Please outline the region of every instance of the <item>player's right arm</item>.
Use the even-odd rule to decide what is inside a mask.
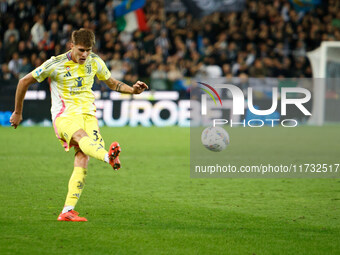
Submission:
[[[23,103],[24,101],[25,95],[30,85],[38,82],[40,83],[44,80],[51,75],[57,64],[61,62],[66,57],[66,53],[65,56],[61,55],[60,57],[52,57],[46,61],[40,66],[35,69],[30,73],[25,76],[21,79],[19,81],[16,92],[15,101],[15,109],[10,119],[11,126],[15,128],[19,125],[22,120]]]
[[[23,103],[24,101],[25,95],[30,85],[35,83],[38,81],[33,77],[32,73],[28,73],[27,75],[20,79],[18,84],[17,86],[15,98],[15,108],[10,119],[11,126],[12,126],[16,129],[22,120]]]

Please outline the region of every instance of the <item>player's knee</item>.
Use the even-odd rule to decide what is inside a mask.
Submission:
[[[81,139],[82,138],[86,136],[88,136],[88,135],[83,129],[79,129],[79,130],[75,132],[72,136],[72,141],[73,141],[78,144],[78,143]]]

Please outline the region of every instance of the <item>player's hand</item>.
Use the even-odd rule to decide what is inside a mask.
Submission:
[[[138,94],[142,93],[145,89],[148,89],[148,87],[145,83],[141,81],[137,81],[133,86],[133,94]]]
[[[20,114],[13,112],[10,118],[10,120],[11,126],[12,126],[16,129],[18,125],[19,125],[22,120],[22,114]]]

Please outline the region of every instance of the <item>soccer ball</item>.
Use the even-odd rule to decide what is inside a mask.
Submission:
[[[224,150],[230,142],[229,135],[226,130],[221,127],[209,127],[205,129],[204,129],[201,136],[201,140],[203,145],[208,149],[212,151],[217,152]]]

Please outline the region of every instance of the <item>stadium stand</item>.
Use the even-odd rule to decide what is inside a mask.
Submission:
[[[129,84],[139,79],[147,80],[153,90],[185,90],[184,77],[299,77],[312,77],[312,72],[306,53],[320,46],[322,41],[340,41],[340,20],[339,1],[335,0],[324,1],[309,12],[297,12],[289,0],[260,1],[246,0],[246,8],[241,12],[231,12],[227,13],[215,12],[200,19],[195,18],[186,11],[166,12],[162,0],[147,0],[144,9],[147,25],[149,29],[145,31],[137,30],[131,33],[118,30],[113,10],[120,1],[96,0],[98,1],[56,0],[29,0],[25,1],[1,0],[0,5],[0,82],[1,86],[14,86],[18,79],[50,57],[65,52],[69,47],[70,32],[83,26],[96,32],[97,44],[94,50],[104,59],[115,77]],[[94,89],[106,90],[105,86],[97,82]]]

